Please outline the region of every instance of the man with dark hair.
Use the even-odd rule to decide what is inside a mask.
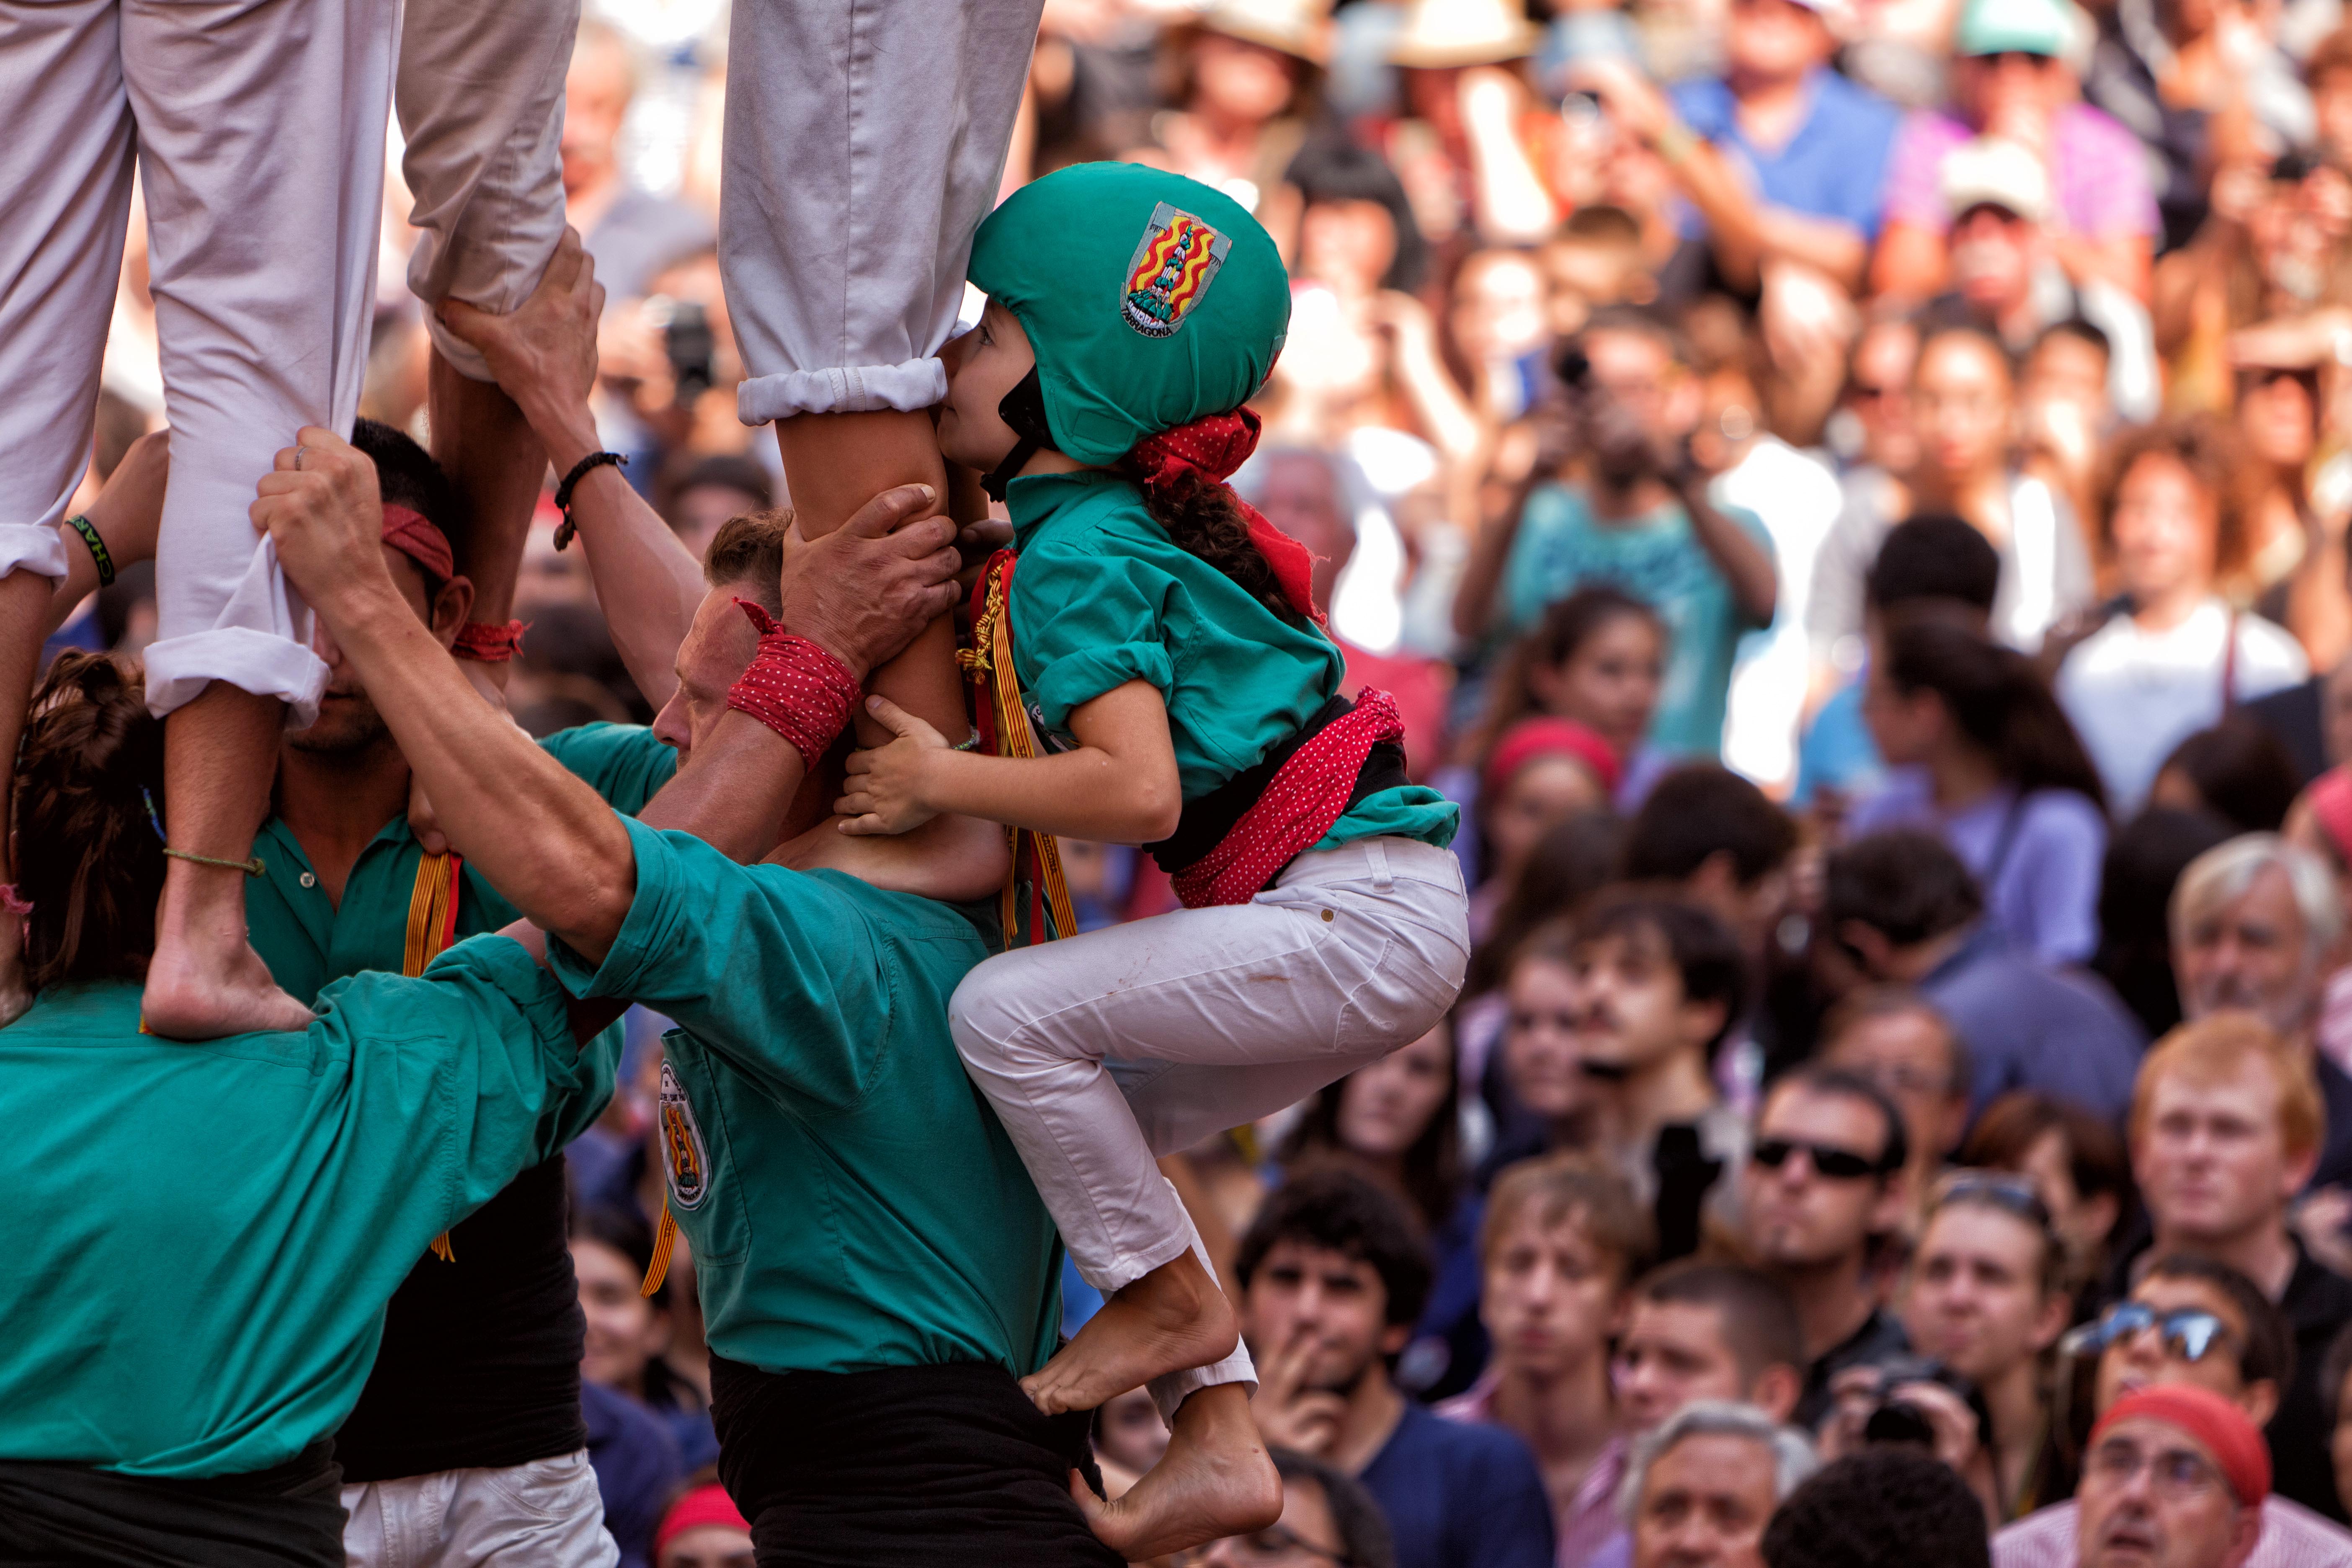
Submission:
[[[1650,1430],[1684,1405],[1700,1398],[1756,1405],[1777,1420],[1788,1420],[1801,1392],[1807,1362],[1797,1309],[1786,1288],[1766,1274],[1741,1266],[1685,1260],[1666,1265],[1636,1282],[1614,1360],[1613,1379],[1621,1411],[1634,1435]]]
[[[1987,919],[1975,880],[1951,848],[1925,831],[1899,829],[1867,836],[1832,853],[1827,859],[1822,930],[1863,981],[1912,986],[1950,1023],[1967,1051],[1971,1069],[1970,1116],[2004,1092],[2027,1088],[2074,1100],[2114,1120],[2126,1106],[2144,1039],[2134,1021],[2102,983],[2085,975],[2045,969],[2017,948]]]
[[[1600,1152],[1622,1173],[1656,1215],[1658,1256],[1669,1259],[1695,1252],[1700,1241],[1700,1214],[1712,1188],[1717,1213],[1728,1222],[1737,1211],[1720,1174],[1738,1169],[1747,1152],[1745,1121],[1723,1104],[1713,1071],[1719,1048],[1740,1017],[1747,991],[1744,957],[1730,930],[1703,907],[1633,891],[1603,899],[1578,922],[1570,955],[1576,984],[1576,1053],[1600,1107]]]
[[[1910,1202],[1905,1173],[1909,1150],[1899,1111],[1871,1081],[1833,1068],[1808,1066],[1787,1073],[1767,1090],[1740,1185],[1745,1248],[1748,1259],[1785,1287],[1797,1310],[1806,1375],[1793,1419],[1812,1428],[1831,1408],[1831,1378],[1846,1366],[1874,1363],[1908,1349],[1901,1322],[1881,1306],[1874,1266],[1880,1243],[1898,1230]]]
[[[2144,1389],[2185,1386],[2210,1392],[2240,1408],[2258,1428],[2272,1420],[2294,1373],[2294,1331],[2286,1317],[2246,1275],[2224,1263],[2195,1253],[2168,1253],[2147,1264],[2126,1299],[2074,1334],[2078,1353],[2096,1356],[2092,1414],[2102,1416],[2119,1398]],[[2314,1568],[2352,1560],[2352,1534],[2285,1496],[2273,1495],[2263,1504],[2263,1523],[2248,1568]],[[2073,1568],[2077,1560],[2081,1507],[2072,1499],[2042,1509],[2000,1530],[1992,1542],[1995,1568]]]
[[[1768,1568],[1884,1568],[1898,1563],[1906,1568],[1988,1568],[1990,1560],[1983,1505],[1956,1470],[1915,1448],[1879,1446],[1845,1457],[1818,1471],[1787,1500],[1763,1533],[1762,1554]]]
[[[1352,1172],[1323,1171],[1302,1175],[1273,1193],[1240,1242],[1234,1263],[1244,1331],[1263,1380],[1252,1407],[1266,1442],[1318,1457],[1356,1478],[1380,1503],[1394,1533],[1398,1568],[1549,1568],[1555,1552],[1552,1514],[1540,1475],[1524,1441],[1502,1426],[1448,1422],[1402,1396],[1390,1377],[1388,1362],[1405,1346],[1429,1286],[1430,1266],[1405,1212],[1397,1200]]]
[[[1692,764],[1662,777],[1625,830],[1624,873],[1629,880],[1674,882],[1696,901],[1710,909],[1738,935],[1750,956],[1760,953],[1772,929],[1785,912],[1789,891],[1788,867],[1799,841],[1795,821],[1748,780],[1715,764]]]

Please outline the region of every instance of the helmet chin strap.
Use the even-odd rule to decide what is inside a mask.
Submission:
[[[1038,449],[1053,449],[1053,440],[1046,418],[1039,374],[1034,367],[1000,401],[999,415],[1018,437],[1010,451],[982,480],[985,493],[993,500],[1004,501],[1009,480],[1017,476]]]

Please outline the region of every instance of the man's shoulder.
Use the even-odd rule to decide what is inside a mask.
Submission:
[[[1405,1463],[1417,1469],[1433,1463],[1445,1468],[1449,1481],[1473,1472],[1490,1487],[1500,1487],[1522,1468],[1530,1476],[1537,1476],[1532,1452],[1523,1438],[1507,1427],[1492,1422],[1447,1419],[1417,1404],[1410,1403],[1380,1458]]]
[[[2076,1503],[2071,1500],[2041,1510],[1998,1530],[1991,1538],[1991,1555],[1997,1568],[2070,1568],[2074,1562],[2078,1520]]]
[[[2252,1555],[2248,1560],[2248,1568],[2335,1568],[2352,1563],[2352,1532],[2300,1503],[2274,1493],[2264,1503],[2263,1530]]]

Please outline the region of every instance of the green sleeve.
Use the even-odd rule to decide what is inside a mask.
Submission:
[[[656,739],[647,726],[593,722],[563,730],[539,742],[540,746],[597,792],[616,812],[635,816],[676,773],[677,751]]]
[[[416,979],[368,971],[331,984],[320,993],[313,1032],[326,1059],[349,1059],[364,1128],[406,1130],[406,1148],[397,1152],[404,1164],[434,1173],[442,1186],[438,1229],[456,1223],[495,1195],[524,1170],[551,1157],[579,1128],[582,1105],[601,1105],[615,1070],[614,1044],[603,1039],[587,1052],[575,1047],[563,990],[520,945],[501,936],[470,937],[443,953]]]
[[[1173,580],[1151,564],[1112,548],[1095,554],[1080,548],[1087,535],[1076,539],[1040,538],[1019,556],[1011,599],[1017,668],[1024,691],[1036,703],[1046,728],[1065,731],[1071,710],[1130,680],[1148,680],[1167,698],[1176,676],[1163,637],[1163,611]]]
[[[889,1030],[890,990],[881,948],[866,917],[830,879],[772,866],[742,867],[688,833],[656,831],[627,819],[635,858],[635,892],[627,918],[602,965],[593,965],[553,937],[548,943],[549,961],[562,984],[582,998],[626,998],[668,1016],[740,1071],[775,1095],[841,1110],[862,1100],[879,1070]]]

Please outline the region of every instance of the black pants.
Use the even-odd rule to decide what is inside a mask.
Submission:
[[[759,1568],[947,1568],[963,1564],[1018,1564],[1022,1568],[1118,1568],[1122,1559],[1095,1538],[1068,1492],[1068,1471],[1076,1467],[1100,1489],[1087,1441],[1088,1413],[1045,1417],[1003,1369],[977,1363],[887,1369],[851,1374],[772,1373],[712,1356],[713,1417],[720,1442],[719,1478],[752,1526]]]
[[[0,1461],[0,1568],[343,1568],[343,1512],[340,1501],[341,1473],[328,1443],[322,1441],[282,1466],[247,1475],[190,1480],[127,1476],[73,1465]]]

